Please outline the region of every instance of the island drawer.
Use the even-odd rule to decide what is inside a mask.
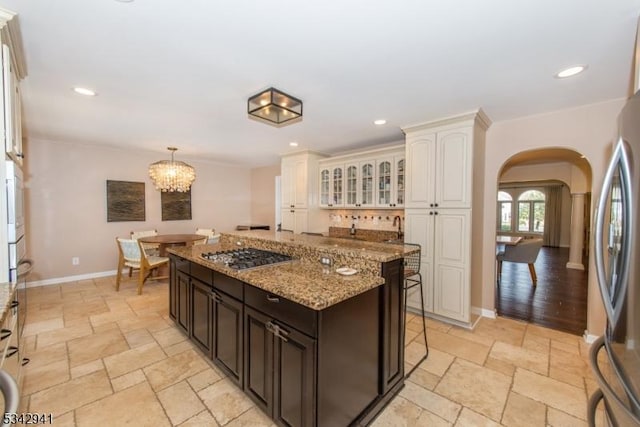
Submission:
[[[244,282],[226,275],[222,273],[217,272],[213,272],[213,284],[214,288],[224,292],[229,295],[243,302],[243,293]]]
[[[250,306],[272,317],[276,320],[291,326],[308,335],[315,338],[317,337],[317,311],[306,307],[282,297],[267,292],[263,290],[250,285],[245,286],[245,304]]]
[[[175,257],[175,263],[176,269],[183,272],[187,274],[190,274],[190,261],[186,259],[178,257]]]
[[[191,276],[196,278],[202,282],[208,285],[212,286],[213,282],[213,271],[210,269],[201,265],[191,262]]]

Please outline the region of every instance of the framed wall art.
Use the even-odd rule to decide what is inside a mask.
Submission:
[[[107,222],[140,221],[145,221],[145,182],[137,182],[106,180],[106,187],[107,209]]]
[[[191,194],[190,190],[186,192],[161,192],[162,221],[181,220],[192,220],[191,205]]]

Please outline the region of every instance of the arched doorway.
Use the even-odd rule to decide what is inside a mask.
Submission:
[[[503,262],[502,274],[496,273],[495,307],[498,315],[509,317],[580,335],[585,331],[587,324],[588,270],[588,249],[591,207],[591,168],[587,160],[578,152],[562,148],[544,148],[518,153],[510,158],[502,165],[496,184],[496,235],[510,236],[513,240],[542,239],[543,245],[539,252],[532,273],[526,263]],[[504,247],[498,246],[497,251],[505,251]]]

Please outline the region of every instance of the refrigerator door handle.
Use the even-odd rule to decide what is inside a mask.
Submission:
[[[587,421],[589,427],[596,427],[595,420],[597,407],[600,402],[604,397],[603,392],[598,388],[593,394],[589,400],[588,404],[587,413]]]
[[[598,354],[600,349],[605,346],[605,337],[601,336],[592,343],[589,352],[589,358],[594,376],[599,386],[598,391],[594,395],[589,402],[588,411],[591,412],[591,400],[596,399],[595,395],[599,392],[603,394],[606,392],[606,394],[611,400],[610,404],[615,404],[616,410],[619,415],[624,417],[629,420],[640,421],[628,407],[626,403],[624,403],[612,389],[602,373],[598,364]],[[624,384],[624,380],[622,382],[626,392],[629,393]],[[607,406],[607,401],[605,398],[605,406]],[[598,401],[593,404],[597,406]]]
[[[605,228],[605,214],[609,191],[617,166],[620,165],[622,198],[627,202],[623,204],[624,210],[623,235],[630,239],[631,233],[631,206],[629,202],[631,195],[631,179],[629,158],[624,141],[620,137],[615,149],[610,163],[606,172],[595,215],[595,262],[597,278],[605,309],[612,327],[616,326],[622,313],[623,304],[628,284],[627,280],[628,276],[630,259],[630,245],[627,243],[622,246],[621,261],[622,269],[616,281],[621,286],[614,295],[610,294],[605,273],[604,260],[603,235]]]

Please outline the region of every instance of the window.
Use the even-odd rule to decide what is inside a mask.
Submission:
[[[499,215],[498,222],[498,231],[507,232],[512,230],[512,197],[507,193],[503,191],[498,191],[498,207],[497,211]]]
[[[545,204],[545,195],[541,191],[535,190],[528,190],[521,194],[518,199],[518,217],[517,232],[527,232],[542,233],[544,230]]]

